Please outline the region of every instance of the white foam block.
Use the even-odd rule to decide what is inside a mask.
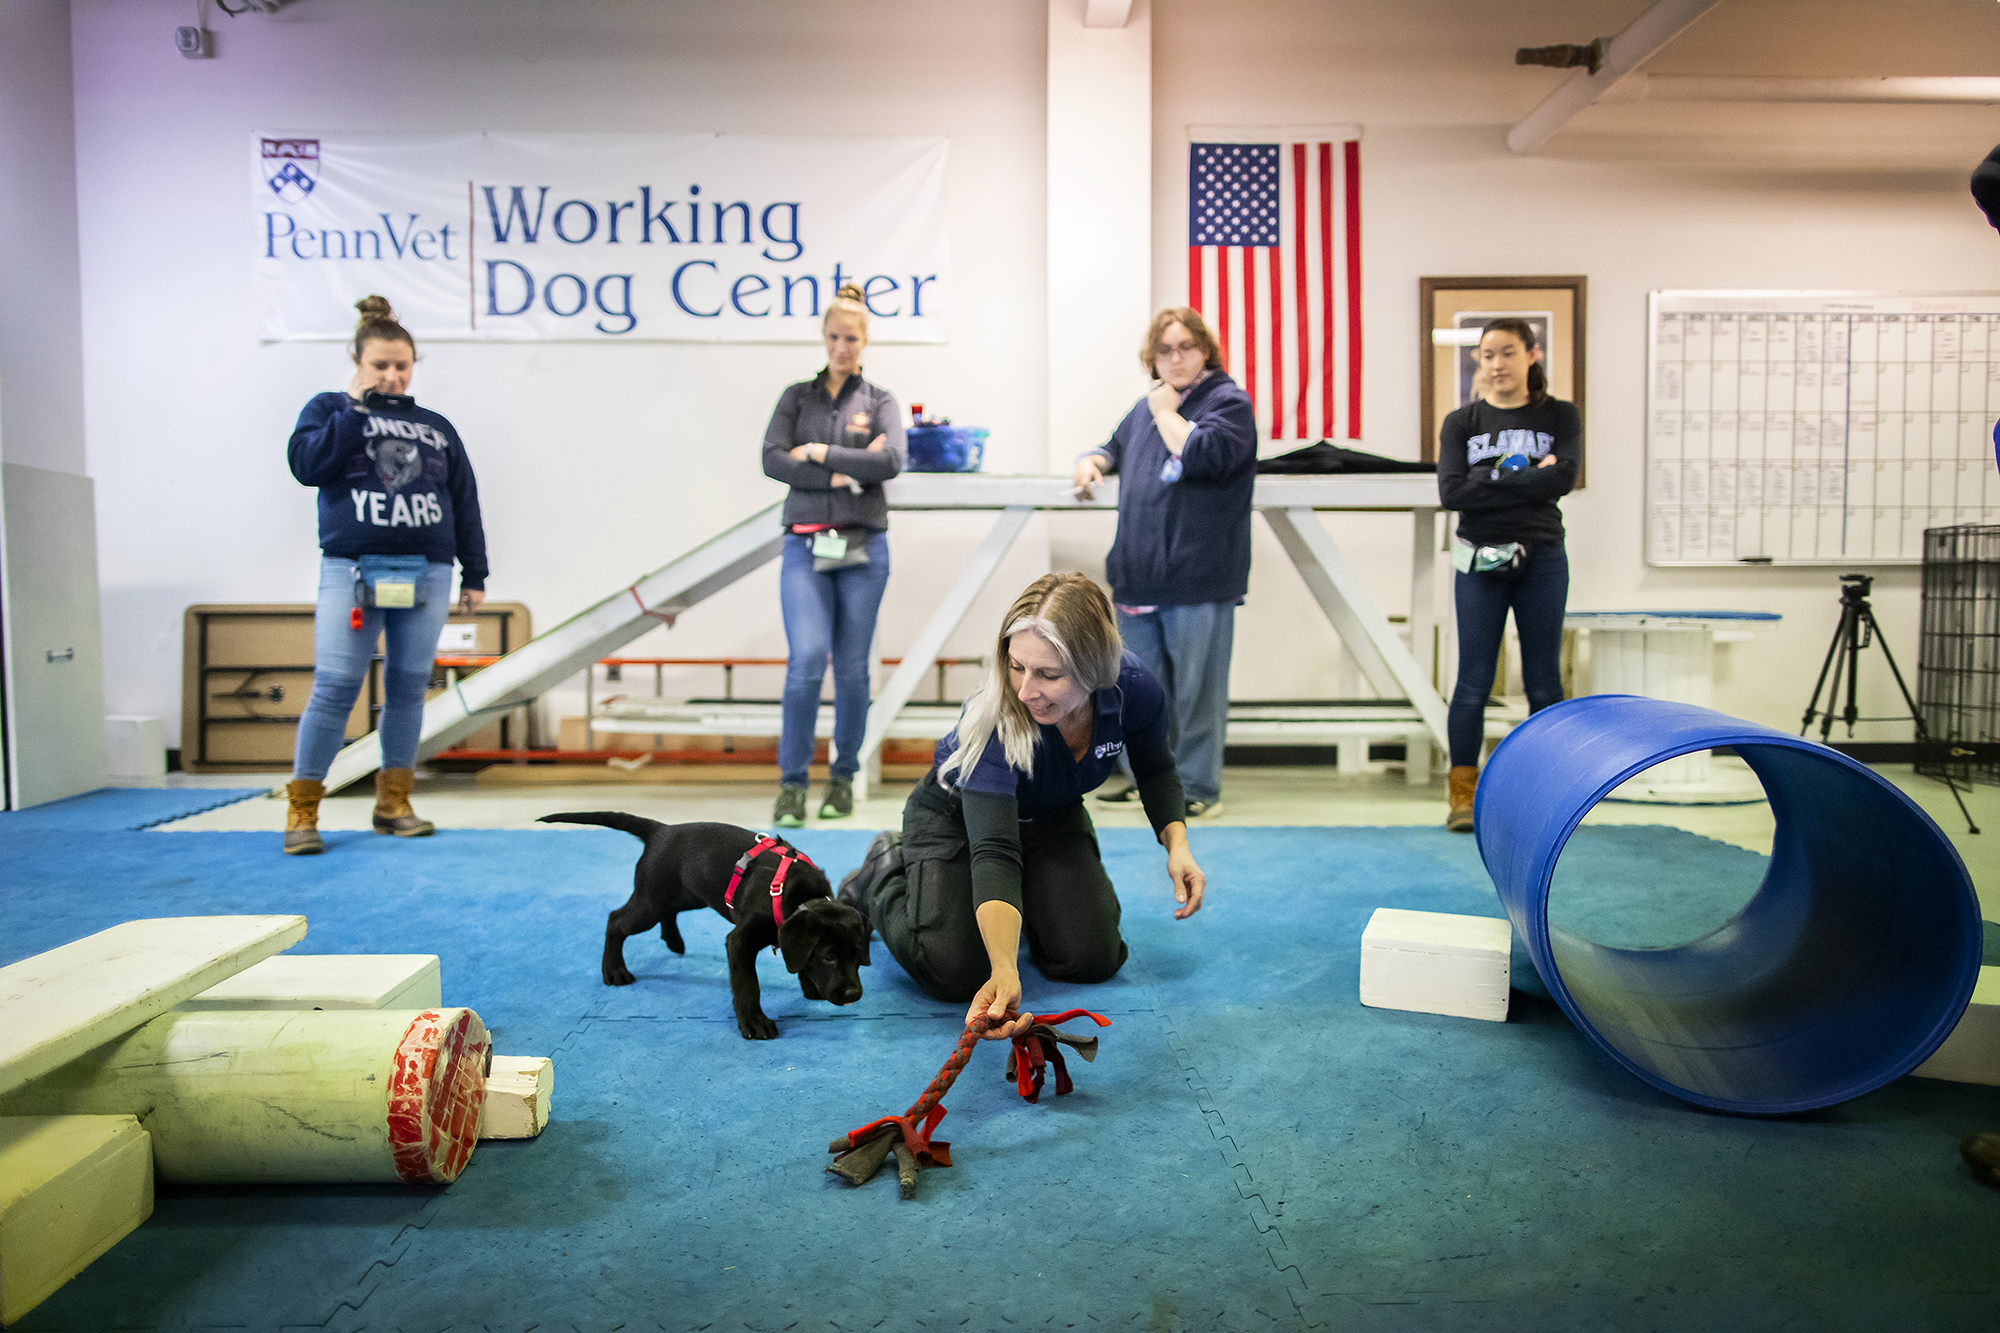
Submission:
[[[1511,924],[1505,919],[1383,908],[1375,910],[1361,938],[1360,999],[1367,1006],[1505,1022],[1510,980]]]
[[[536,1137],[548,1122],[553,1088],[553,1061],[543,1057],[510,1057],[494,1055],[487,1078],[484,1106],[479,1132],[480,1139]]]
[[[180,1004],[180,1010],[408,1009],[419,1010],[441,1006],[441,966],[437,955],[282,955],[265,959]]]
[[[1919,1077],[2000,1086],[2000,966],[1982,966],[1970,1003],[1960,1021],[1938,1050],[1912,1072]]]
[[[74,1116],[0,1117],[0,1326],[11,1326],[151,1215],[154,1201],[150,1138],[133,1116]]]

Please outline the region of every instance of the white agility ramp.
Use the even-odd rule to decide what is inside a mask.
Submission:
[[[1437,502],[1435,477],[1423,474],[1258,477],[1254,500],[1373,688],[1396,709],[1379,711],[1388,729],[1444,744],[1444,703],[1314,511],[1396,511],[1413,513],[1411,642],[1427,643],[1432,625]],[[516,708],[767,563],[782,550],[781,504],[775,503],[466,678],[426,704],[418,754],[427,757],[485,724],[488,716]],[[863,796],[884,737],[1035,511],[1114,510],[1118,493],[1114,477],[1089,501],[1077,498],[1067,477],[907,473],[884,484],[891,511],[991,510],[994,520],[982,539],[969,543],[966,564],[872,704],[855,789]],[[372,732],[339,752],[324,782],[330,792],[370,775],[380,764],[379,738]]]

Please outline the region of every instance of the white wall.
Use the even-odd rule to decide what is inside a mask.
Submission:
[[[1417,278],[1426,275],[1580,273],[1589,276],[1587,489],[1565,500],[1575,608],[1739,608],[1783,613],[1781,628],[1718,652],[1717,708],[1778,727],[1796,727],[1837,619],[1837,569],[1648,569],[1640,546],[1646,293],[1658,288],[2000,289],[2000,243],[1967,194],[1969,172],[2000,137],[2000,108],[1639,105],[1588,110],[1536,158],[1514,157],[1503,144],[1506,130],[1566,74],[1513,66],[1513,49],[1614,33],[1647,7],[1644,3],[1489,6],[1452,0],[1375,4],[1266,0],[1253,30],[1237,10],[1191,0],[1155,0],[1154,244],[1156,305],[1184,299],[1186,133],[1188,124],[1362,123],[1366,448],[1397,457],[1419,456]],[[1976,74],[2000,68],[2000,14],[1991,3],[1775,3],[1729,0],[1661,54],[1656,72],[1800,74]],[[1231,688],[1236,697],[1299,697],[1333,692],[1337,645],[1274,541],[1259,527],[1250,599],[1239,622],[1238,644],[1288,643],[1287,653],[1237,652]],[[1407,607],[1408,520],[1361,516],[1330,520],[1366,554],[1379,598],[1394,612]],[[1917,570],[1881,569],[1875,606],[1905,671],[1916,669]],[[1863,666],[1864,714],[1902,711],[1879,659]],[[1859,738],[1907,737],[1908,726],[1859,730]]]
[[[109,705],[178,718],[179,612],[190,601],[305,600],[313,589],[313,503],[285,472],[280,448],[300,403],[345,374],[334,349],[253,342],[243,196],[245,138],[258,129],[663,130],[950,135],[956,326],[951,346],[877,348],[868,371],[903,397],[993,430],[991,469],[1044,467],[1048,418],[1043,190],[1049,7],[884,1],[661,5],[452,0],[300,3],[273,17],[217,18],[216,60],[184,61],[170,45],[186,0],[76,0],[74,24],[89,465],[98,482]],[[1589,489],[1567,501],[1577,607],[1714,605],[1781,611],[1781,630],[1723,651],[1718,706],[1781,726],[1796,718],[1833,625],[1834,570],[1650,570],[1641,562],[1639,468],[1645,292],[1660,287],[1992,288],[2000,284],[2000,243],[1969,203],[1964,176],[2000,134],[1993,108],[1593,108],[1533,160],[1507,154],[1503,132],[1563,75],[1512,65],[1512,48],[1615,32],[1645,1],[1492,5],[1473,0],[1263,0],[1256,6],[1152,0],[1153,305],[1182,300],[1187,124],[1362,123],[1367,445],[1389,455],[1417,455],[1416,279],[1425,274],[1580,272],[1590,276]],[[812,349],[649,345],[427,347],[415,391],[459,423],[481,473],[498,598],[526,601],[546,626],[775,496],[755,449],[777,389],[819,366]],[[1730,0],[1667,50],[1655,70],[1726,73],[1985,73],[2000,67],[2000,14],[1990,1]],[[1274,543],[1261,530],[1232,689],[1240,698],[1327,695],[1338,688],[1334,639]],[[899,516],[882,646],[892,654],[909,640],[972,536],[951,516]],[[635,652],[783,654],[769,574],[635,646]],[[1084,516],[1042,524],[950,649],[981,652],[988,621],[1043,560],[1099,570],[1110,524]],[[1407,518],[1359,515],[1330,520],[1362,553],[1390,610],[1406,605]],[[1915,570],[1885,572],[1876,604],[1907,667],[1914,667]],[[1868,712],[1888,711],[1886,672],[1868,668]]]
[[[310,601],[317,562],[313,495],[287,475],[282,447],[301,404],[348,375],[335,347],[257,344],[252,335],[245,197],[245,142],[257,129],[673,131],[950,136],[951,236],[958,279],[951,346],[873,348],[866,369],[902,399],[991,429],[990,468],[1037,472],[1044,460],[1042,223],[1045,13],[1038,5],[971,6],[888,0],[830,6],[795,0],[750,5],[550,4],[513,0],[303,2],[272,16],[212,17],[217,58],[190,62],[174,52],[171,31],[190,17],[186,0],[76,0],[74,20],[90,466],[99,483],[107,688],[112,711],[164,714],[178,731],[181,610],[191,602]],[[413,391],[456,423],[478,468],[493,568],[489,596],[528,603],[539,625],[552,624],[783,494],[759,469],[758,444],[779,389],[823,364],[814,346],[427,345]],[[677,656],[784,655],[773,570],[627,650]],[[881,642],[893,655],[955,573],[962,519],[898,516]],[[950,650],[977,652],[1012,592],[1047,565],[1039,523]]]
[[[0,448],[7,462],[81,475],[85,470],[76,221],[76,180],[67,6],[59,0],[4,0],[0,9],[0,179],[0,281]]]
[[[0,1],[0,255],[0,536],[0,639],[5,644],[6,804],[18,808],[97,788],[104,778],[102,671],[99,644],[91,482],[86,475],[69,13],[62,0]]]

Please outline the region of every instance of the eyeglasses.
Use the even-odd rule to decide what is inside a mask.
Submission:
[[[1200,354],[1203,350],[1199,343],[1190,341],[1174,345],[1156,345],[1155,350],[1155,359],[1172,359],[1177,357]]]

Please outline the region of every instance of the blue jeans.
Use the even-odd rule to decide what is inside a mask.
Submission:
[[[805,786],[813,753],[822,686],[830,659],[834,678],[835,714],[831,776],[851,780],[859,768],[859,751],[865,735],[870,698],[869,659],[878,611],[890,572],[887,534],[877,533],[867,542],[868,563],[815,574],[810,536],[788,533],[784,539],[780,578],[781,605],[788,647],[779,750],[781,784]]]
[[[1484,710],[1490,696],[1508,611],[1512,608],[1520,644],[1524,689],[1532,712],[1561,701],[1560,648],[1569,576],[1566,549],[1560,543],[1529,547],[1521,565],[1511,570],[1454,574],[1459,659],[1457,681],[1447,713],[1451,766],[1477,766],[1484,737]]]
[[[1118,611],[1119,630],[1126,646],[1161,684],[1169,704],[1169,743],[1187,800],[1212,802],[1218,799],[1228,711],[1228,683],[1233,644],[1234,602],[1215,602],[1163,607],[1137,616]]]
[[[298,725],[294,770],[296,779],[321,780],[343,744],[350,711],[365,681],[378,638],[386,637],[382,706],[378,723],[383,769],[414,767],[427,686],[432,676],[439,637],[451,608],[452,565],[429,563],[421,583],[425,604],[409,609],[366,608],[361,630],[350,628],[354,604],[354,560],[323,555],[315,617],[315,657],[312,695]]]

